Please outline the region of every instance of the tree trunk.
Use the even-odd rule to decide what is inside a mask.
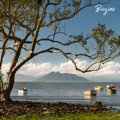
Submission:
[[[3,81],[1,79],[0,84],[0,93],[1,93],[2,93],[3,89]],[[0,95],[0,99],[1,98],[1,94]]]
[[[14,84],[14,80],[15,74],[14,73],[10,73],[8,76],[6,85],[4,89],[3,88],[3,92],[2,90],[0,94],[1,98],[1,101],[12,101],[10,97],[11,92]]]

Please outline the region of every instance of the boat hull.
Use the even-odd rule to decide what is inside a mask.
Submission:
[[[92,90],[90,89],[85,91],[84,92],[84,96],[96,96],[97,91],[96,90]]]
[[[108,91],[107,89],[108,93],[116,93],[117,89],[108,89]]]
[[[27,90],[18,90],[18,93],[21,94],[27,94]]]
[[[104,88],[100,86],[94,86],[95,90],[103,90]]]

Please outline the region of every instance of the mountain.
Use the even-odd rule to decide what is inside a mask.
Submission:
[[[52,72],[36,80],[36,82],[90,82],[90,81],[83,77],[78,76],[74,74],[62,73],[64,74],[62,74],[58,72],[54,73],[56,72]]]
[[[29,75],[17,74],[15,76],[15,82],[120,82],[120,78],[118,77],[111,77],[97,76],[93,76],[87,79],[83,77],[78,76],[74,74],[62,73],[64,74],[62,74],[58,72],[54,73],[56,72],[52,72],[48,74],[43,76],[44,75],[41,75],[37,77],[27,76]],[[4,82],[6,82],[7,78],[6,76],[3,76]]]
[[[26,75],[21,74],[17,74],[16,76],[15,74],[15,82],[33,82],[38,78],[43,76],[34,77]]]
[[[21,74],[16,74],[15,77],[15,82],[33,82],[40,77],[44,76],[42,75],[35,77],[30,76]],[[4,83],[5,81],[6,83],[7,77],[8,76],[3,76]]]
[[[36,79],[36,77],[29,76],[20,74],[16,75],[15,76],[15,82],[23,82],[26,81],[24,82],[31,81],[32,81]]]

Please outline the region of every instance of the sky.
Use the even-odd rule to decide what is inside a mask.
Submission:
[[[16,74],[21,74],[25,75],[34,76],[34,77],[44,75],[49,73],[53,71],[63,73],[70,73],[90,79],[88,78],[93,77],[99,77],[101,76],[114,78],[119,78],[120,70],[120,57],[117,58],[109,62],[104,65],[102,65],[102,68],[98,71],[87,73],[82,73],[78,71],[76,71],[73,64],[60,53],[55,53],[53,54],[49,53],[45,53],[37,56],[32,59],[19,69]],[[61,22],[61,25],[66,25],[65,27],[65,31],[67,35],[73,34],[77,35],[81,33],[81,32],[89,34],[93,32],[90,30],[94,27],[97,27],[98,23],[102,23],[101,24],[105,23],[107,29],[113,28],[111,29],[114,30],[117,35],[120,35],[120,26],[119,28],[120,20],[120,14],[119,16],[120,9],[119,4],[120,6],[120,0],[111,0],[111,2],[107,4],[101,4],[101,7],[106,9],[111,8],[115,10],[113,11],[108,11],[105,15],[105,11],[101,11],[95,12],[97,9],[95,5],[93,6],[88,7],[82,10],[73,18],[72,19]],[[54,44],[49,42],[41,42],[41,46],[36,48],[36,50],[40,50],[39,51],[52,46],[58,47],[63,50],[67,52],[75,52],[76,54],[76,46],[77,48],[77,53],[84,53],[84,51],[79,44],[75,44],[68,47],[63,46],[58,44]],[[3,61],[2,70],[4,77],[9,68],[12,58],[13,54],[12,54],[8,51]],[[85,70],[92,62],[92,61],[84,57],[79,57],[81,58],[77,59],[77,64],[78,68]],[[43,38],[50,34],[50,30],[47,29],[49,28],[41,28],[39,34],[38,39]],[[54,39],[64,42],[68,41],[68,37],[67,37],[63,35],[59,35]],[[25,58],[28,54],[28,52],[24,52],[23,50],[21,54],[22,58],[18,60],[20,61]],[[110,1],[108,0],[101,0],[101,2]],[[100,0],[92,0],[97,2]],[[97,68],[96,64],[93,68]],[[20,37],[23,37],[18,34],[16,34]],[[51,9],[50,7],[48,10]]]

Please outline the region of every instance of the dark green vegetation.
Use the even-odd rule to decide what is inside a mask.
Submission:
[[[109,109],[107,108],[102,106],[101,102],[95,102],[91,105],[72,104],[63,103],[59,102],[55,103],[44,103],[32,102],[24,101],[26,102],[18,101],[14,101],[10,102],[0,102],[0,119],[7,120],[12,120],[12,118],[16,120],[21,120],[19,119],[25,120],[31,119],[29,120],[36,120],[42,118],[47,119],[51,120],[49,119],[56,120],[54,119],[63,120],[71,120],[69,119],[77,120],[81,118],[85,118],[86,120],[91,119],[105,118],[106,116],[106,119],[111,119],[115,118],[115,119],[119,118],[120,120],[120,113],[119,111],[113,114],[110,107]]]
[[[1,116],[0,120],[120,120],[120,113],[113,113],[115,114],[107,113],[95,113],[97,114],[91,113],[80,113],[82,114],[78,114],[74,115],[76,114],[72,114],[57,116],[53,115],[49,116],[46,114],[47,115],[42,114],[44,115],[35,114],[31,114],[25,115],[15,116],[14,118],[2,117]]]

